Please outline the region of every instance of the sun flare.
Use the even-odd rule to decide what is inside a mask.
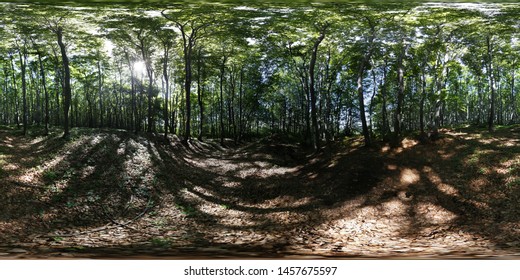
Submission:
[[[136,61],[138,62],[134,62],[133,67],[134,74],[139,75],[144,75],[146,70],[146,66],[144,62],[142,61]]]

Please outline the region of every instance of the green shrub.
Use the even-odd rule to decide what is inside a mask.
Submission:
[[[44,180],[48,182],[52,182],[56,180],[59,177],[57,173],[51,170],[48,170],[44,172],[43,175]]]

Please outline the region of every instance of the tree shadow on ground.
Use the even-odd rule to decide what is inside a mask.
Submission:
[[[446,132],[442,139],[431,145],[416,145],[411,148],[401,150],[398,155],[388,155],[392,161],[387,161],[388,169],[392,170],[390,177],[395,179],[386,182],[393,187],[370,200],[363,206],[380,205],[397,200],[405,206],[408,225],[399,230],[400,236],[412,238],[441,236],[445,238],[453,235],[457,238],[471,238],[475,239],[484,238],[498,248],[509,248],[516,252],[520,247],[520,236],[518,232],[520,225],[519,214],[520,188],[519,179],[520,157],[520,146],[518,142],[518,133],[514,128],[501,130],[493,134],[467,129]]]
[[[518,250],[519,185],[518,132],[511,130],[488,134],[471,130],[445,131],[445,137],[433,144],[423,146],[412,140],[405,140],[402,147],[393,150],[380,143],[371,149],[361,148],[358,140],[337,143],[321,154],[312,155],[289,143],[260,142],[233,149],[220,148],[217,142],[192,140],[187,147],[174,138],[166,142],[153,135],[142,137],[122,131],[105,131],[79,130],[69,143],[54,136],[29,140],[27,145],[17,145],[9,133],[2,135],[2,154],[21,166],[24,171],[8,170],[2,179],[4,195],[0,220],[4,242],[34,242],[34,236],[52,237],[43,245],[53,248],[84,246],[80,251],[86,255],[121,250],[122,257],[132,254],[151,254],[159,256],[183,255],[199,249],[229,255],[253,252],[269,254],[308,254],[350,256],[378,256],[358,249],[346,253],[345,248],[369,245],[378,240],[387,244],[378,255],[389,256],[395,253],[388,245],[395,238],[413,241],[401,242],[400,247],[413,246],[418,242],[426,247],[454,235],[456,240],[485,239],[489,246]],[[451,249],[473,244],[462,240],[459,245],[452,243],[445,245]],[[37,158],[35,161],[23,161],[25,157]]]
[[[129,133],[112,131],[108,133],[88,133],[80,132],[73,136],[71,141],[66,141],[55,135],[43,138],[31,139],[16,139],[27,143],[19,145],[8,154],[12,164],[19,166],[19,170],[11,170],[3,180],[2,185],[3,199],[0,220],[4,225],[2,229],[2,237],[7,243],[22,242],[36,236],[71,236],[110,224],[119,224],[138,215],[148,208],[152,208],[154,201],[158,200],[153,189],[153,167],[148,165],[141,152],[146,150],[137,137],[129,137]]]
[[[387,150],[382,146],[371,149],[351,148],[342,152],[341,148],[326,155],[315,157],[305,156],[299,161],[285,161],[287,154],[295,154],[291,145],[269,145],[264,149],[256,147],[251,150],[243,149],[209,156],[202,153],[185,155],[170,151],[168,146],[161,149],[161,158],[176,158],[176,166],[188,166],[189,172],[174,175],[165,163],[163,172],[173,174],[167,184],[176,188],[164,190],[176,194],[176,202],[197,213],[190,216],[194,228],[204,232],[232,232],[251,231],[284,239],[295,239],[295,234],[298,230],[311,231],[328,223],[347,218],[354,218],[365,209],[375,206],[382,215],[394,215],[390,212],[383,214],[386,204],[400,203],[402,223],[395,231],[395,236],[412,239],[445,236],[455,233],[471,235],[473,239],[482,238],[499,247],[508,246],[514,251],[519,247],[510,242],[518,240],[518,188],[508,181],[511,175],[481,174],[483,165],[492,168],[495,160],[502,162],[517,160],[518,146],[509,133],[488,143],[448,133],[444,138],[432,145],[410,145],[394,150]],[[239,218],[229,220],[224,211],[208,210],[208,205],[219,205],[236,214]],[[472,156],[484,150],[491,150],[486,156],[473,163]],[[473,189],[477,184],[482,184],[479,191]],[[213,240],[212,234],[208,234],[208,239]],[[499,193],[501,198],[492,198]]]
[[[383,172],[383,164],[362,149],[353,152],[349,158],[336,158],[334,164],[327,160],[316,160],[302,156],[303,160],[287,167],[279,164],[280,160],[272,155],[261,152],[259,156],[257,151],[240,151],[238,156],[233,150],[219,155],[188,154],[171,147],[163,147],[158,150],[158,156],[152,157],[155,166],[161,166],[160,174],[169,174],[165,179],[165,192],[170,192],[176,195],[182,190],[188,194],[178,203],[183,203],[194,209],[202,207],[206,202],[227,207],[248,214],[259,215],[284,212],[301,213],[311,212],[320,207],[328,207],[335,203],[352,199],[370,191],[377,179],[373,174]],[[306,223],[310,226],[308,217],[286,223],[282,221],[283,228],[297,224]],[[370,166],[355,166],[349,162],[361,157],[370,162]],[[209,219],[209,214],[200,213],[200,218],[205,221]],[[268,226],[277,227],[276,221]],[[243,226],[245,230],[256,226]],[[290,149],[283,145],[282,149]],[[219,227],[217,222],[213,227]],[[268,208],[264,204],[271,204]],[[262,220],[260,216],[255,220]],[[186,199],[191,196],[195,199]]]

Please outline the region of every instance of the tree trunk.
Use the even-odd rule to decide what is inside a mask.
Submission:
[[[45,71],[43,65],[40,51],[38,51],[38,58],[40,69],[40,74],[43,88],[44,92],[45,105],[44,130],[44,134],[47,135],[49,134],[49,118],[50,120],[49,111],[49,98],[46,83]]]
[[[515,95],[515,71],[516,63],[513,63],[513,68],[511,76],[511,92],[510,103],[512,107],[511,109],[512,113],[511,114],[510,123],[515,123],[517,118],[517,111]]]
[[[311,125],[311,121],[310,104],[311,102],[309,86],[309,81],[308,77],[305,77],[305,81],[304,85],[305,93],[302,99],[302,109],[305,113],[303,117],[305,118],[305,133],[304,131],[305,142],[307,146],[312,145],[313,141],[312,138]]]
[[[152,133],[155,127],[153,117],[154,113],[153,112],[153,70],[151,62],[148,54],[146,53],[144,43],[144,39],[141,39],[140,45],[142,58],[145,64],[146,72],[148,78],[147,95],[147,132]]]
[[[479,74],[477,77],[477,93],[478,97],[477,112],[477,125],[479,125],[481,124],[482,116],[482,106],[483,108],[482,101],[481,82],[481,78]]]
[[[169,52],[169,48],[166,44],[164,47],[164,53],[163,70],[163,74],[165,85],[165,91],[164,112],[164,137],[167,141],[168,137],[169,115],[168,109],[169,95],[169,81],[168,68]]]
[[[131,108],[130,115],[131,119],[130,124],[131,128],[132,129],[136,135],[139,131],[139,126],[138,119],[136,90],[134,72],[133,62],[129,54],[125,48],[124,53],[125,51],[125,56],[130,72],[131,94]]]
[[[59,126],[59,125],[63,124],[61,123],[60,110],[60,89],[63,90],[63,79],[60,67],[59,66],[59,60],[58,55],[55,48],[53,47],[54,69],[55,74],[54,77],[54,83],[55,97],[54,95],[56,107],[54,111],[55,125]]]
[[[69,127],[69,113],[71,102],[71,94],[70,75],[69,60],[66,52],[66,48],[64,42],[63,44],[63,39],[62,28],[58,27],[56,31],[57,39],[60,48],[64,73],[64,85],[63,89],[64,101],[63,105],[64,109],[64,131],[63,138],[69,138],[70,134]]]
[[[192,75],[191,62],[192,44],[190,39],[188,43],[184,48],[185,72],[185,82],[184,86],[185,92],[186,111],[185,128],[185,136],[183,141],[186,145],[191,135],[190,127],[191,129],[191,85]]]
[[[14,58],[11,54],[10,56],[10,62],[12,78],[12,85],[14,92],[14,121],[18,129],[20,128],[19,117],[19,108],[18,95],[18,91],[16,79],[15,63]]]
[[[491,133],[494,129],[495,106],[495,97],[496,93],[494,77],[493,73],[492,58],[493,60],[492,53],[492,48],[490,40],[491,40],[490,36],[489,34],[486,38],[487,50],[487,55],[488,59],[487,68],[488,72],[489,84],[491,90],[490,105],[490,109],[488,117],[488,129]]]
[[[224,113],[223,90],[223,86],[225,71],[225,65],[227,58],[228,57],[224,55],[220,71],[220,104],[219,108],[220,114],[219,112],[220,124],[220,142],[221,146],[224,146],[224,126],[223,117]]]
[[[394,133],[393,146],[398,146],[400,141],[401,133],[402,108],[404,96],[404,75],[403,64],[404,48],[398,56],[397,63],[398,92],[397,93],[397,102],[394,117]]]
[[[20,67],[21,71],[22,89],[23,114],[22,116],[23,126],[23,134],[26,135],[27,133],[28,125],[28,121],[27,117],[28,113],[27,102],[27,93],[26,76],[27,50],[24,42],[23,51],[20,47],[19,50]]]
[[[367,18],[370,28],[371,32],[368,41],[368,51],[364,55],[360,63],[357,75],[357,89],[359,105],[360,115],[364,140],[365,147],[371,146],[371,137],[369,128],[367,124],[366,117],[364,101],[363,85],[363,81],[364,73],[367,63],[370,61],[373,49],[373,43],[375,36],[375,26],[371,20]]]
[[[229,128],[229,134],[232,135],[235,143],[236,145],[236,125],[235,121],[234,104],[234,100],[236,85],[236,83],[235,72],[233,68],[230,72],[230,76],[228,102],[229,103],[228,110],[228,116],[229,122],[228,120]]]
[[[93,128],[94,126],[94,117],[92,100],[90,92],[90,87],[88,79],[88,78],[85,74],[85,80],[83,85],[84,89],[83,89],[87,103],[88,117],[88,126],[89,128]]]
[[[315,78],[315,73],[314,73],[316,61],[317,59],[318,47],[325,37],[326,28],[322,29],[319,36],[314,44],[310,62],[309,67],[309,88],[310,98],[311,116],[314,135],[313,142],[314,151],[318,151],[320,148],[320,137],[318,124],[317,119],[316,99]]]
[[[243,136],[243,122],[242,118],[243,114],[243,107],[242,103],[243,95],[243,68],[240,73],[240,78],[239,97],[239,110],[238,121],[239,125],[238,140],[241,141]]]
[[[104,127],[103,99],[103,83],[101,67],[101,58],[97,58],[99,59],[97,64],[98,72],[98,85],[99,103],[99,107],[100,113],[99,111],[100,121],[100,127]]]
[[[372,76],[373,90],[370,100],[369,111],[370,122],[369,127],[369,135],[372,136],[373,134],[373,110],[374,100],[377,93],[378,86],[376,76],[376,74],[373,67],[371,72]]]
[[[420,102],[419,114],[420,122],[420,130],[422,136],[425,133],[424,128],[425,127],[424,122],[424,105],[426,98],[426,79],[424,69],[424,64],[422,68],[423,68],[421,78],[421,82],[422,88],[421,93],[422,91]]]
[[[364,101],[363,84],[363,80],[365,64],[365,59],[363,59],[358,70],[357,83],[357,89],[359,106],[361,123],[362,123],[362,128],[364,139],[364,143],[367,148],[371,145],[371,138],[369,129],[367,124],[366,117]]]
[[[197,94],[199,109],[199,122],[198,141],[202,141],[203,134],[204,116],[204,112],[203,99],[202,100],[203,91],[202,93],[203,88],[201,84],[202,77],[201,66],[201,50],[199,47],[198,51],[197,70]]]
[[[3,69],[4,76],[3,91],[3,95],[4,97],[2,101],[3,108],[4,112],[2,120],[3,124],[8,125],[10,122],[10,115],[11,117],[10,110],[8,94],[8,83],[9,75],[8,70],[5,66]]]

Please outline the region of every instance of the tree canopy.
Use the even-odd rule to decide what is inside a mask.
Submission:
[[[209,137],[239,141],[270,133],[283,133],[317,149],[325,142],[356,133],[363,134],[367,147],[376,138],[398,141],[404,133],[419,131],[423,136],[443,126],[466,124],[486,125],[490,131],[497,124],[519,123],[520,119],[520,98],[518,94],[519,26],[519,5],[503,3],[463,4],[396,3],[392,4],[350,3],[280,4],[240,3],[232,2],[170,4],[149,2],[138,5],[111,4],[93,5],[0,4],[0,15],[0,122],[9,125],[23,125],[25,132],[30,125],[64,126],[66,136],[70,126],[123,128],[137,132],[159,132],[181,134],[186,144],[193,137]]]

